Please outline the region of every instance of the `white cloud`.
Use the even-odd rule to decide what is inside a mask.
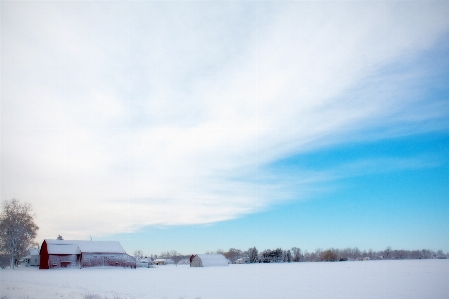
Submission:
[[[35,205],[42,238],[58,234],[76,238],[131,230],[144,225],[160,225],[206,223],[228,219],[256,211],[296,194],[283,179],[261,171],[260,166],[292,154],[315,148],[327,143],[337,143],[370,128],[382,128],[384,123],[393,124],[404,133],[411,133],[405,128],[429,120],[431,129],[448,111],[435,103],[428,103],[409,92],[421,78],[408,71],[382,73],[394,65],[414,62],[423,51],[431,49],[449,29],[447,3],[244,3],[76,2],[26,2],[22,3],[2,3],[2,200],[16,197]]]

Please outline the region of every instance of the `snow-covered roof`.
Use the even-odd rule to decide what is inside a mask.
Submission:
[[[202,265],[203,267],[214,266],[228,266],[228,260],[221,254],[197,254],[197,256],[201,259]]]
[[[75,245],[67,244],[62,245],[58,244],[48,244],[47,247],[48,254],[79,254],[81,253],[79,248]]]
[[[156,259],[152,262],[166,262],[166,259]]]
[[[81,251],[84,252],[96,252],[115,253],[126,253],[122,246],[121,245],[118,241],[81,241],[78,245]]]
[[[35,248],[30,248],[29,250],[29,254],[32,255],[39,255],[39,250]]]
[[[97,241],[75,240],[56,240],[46,239],[45,241],[49,247],[52,246],[62,247],[63,246],[72,245],[76,246],[79,250],[78,255],[80,252],[87,253],[126,253],[121,244],[117,241]],[[61,248],[61,250],[68,250],[68,248]]]

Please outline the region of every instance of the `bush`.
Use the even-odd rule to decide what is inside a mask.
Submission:
[[[320,257],[321,261],[337,261],[338,259],[338,258],[337,254],[336,254],[330,250],[326,250],[320,254]]]

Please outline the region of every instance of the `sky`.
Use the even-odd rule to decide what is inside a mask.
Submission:
[[[235,248],[245,250],[256,245],[257,249],[298,247],[312,251],[317,248],[404,249],[427,249],[449,251],[449,16],[449,3],[444,1],[357,2],[183,1],[1,1],[1,200],[15,199],[32,204],[39,230],[36,242],[61,235],[66,239],[118,240],[130,254],[138,248],[148,255],[173,250],[186,254]]]

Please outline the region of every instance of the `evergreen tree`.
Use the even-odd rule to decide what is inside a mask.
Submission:
[[[248,249],[249,262],[251,263],[255,263],[259,262],[258,253],[258,249],[257,251],[256,247],[255,247]]]

